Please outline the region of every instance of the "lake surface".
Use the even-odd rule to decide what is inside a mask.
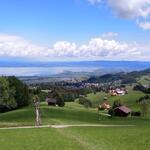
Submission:
[[[93,72],[92,76],[93,75],[96,75],[93,73],[101,74],[110,73],[115,72],[124,71],[143,70],[149,68],[150,68],[150,62],[146,62],[128,61],[93,61],[73,62],[28,62],[14,62],[16,61],[10,62],[2,62],[0,59],[0,75],[8,76],[12,75],[19,76],[52,76],[60,74],[68,74],[72,73],[73,74],[74,72],[78,73],[80,72],[89,73]]]
[[[92,72],[98,70],[96,69],[100,69],[100,66],[99,68],[97,67],[89,67],[91,68],[87,67],[0,67],[0,75],[7,76],[15,75],[16,76],[51,76],[60,74],[65,73],[68,71],[71,72]]]

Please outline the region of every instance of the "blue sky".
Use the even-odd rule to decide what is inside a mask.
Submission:
[[[107,59],[116,60],[148,60],[150,57],[150,26],[149,22],[150,8],[150,0],[132,0],[129,2],[125,2],[125,0],[121,0],[122,4],[117,0],[114,2],[118,3],[114,5],[113,0],[108,0],[104,1],[100,0],[0,0],[0,57],[6,57],[33,58],[44,60],[62,60],[66,59],[71,60],[88,60],[92,59],[101,60]],[[126,7],[125,9],[122,5]]]

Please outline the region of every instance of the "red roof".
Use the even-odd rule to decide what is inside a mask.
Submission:
[[[121,106],[114,109],[117,110],[118,109],[126,113],[130,113],[131,111],[132,110],[125,106]]]

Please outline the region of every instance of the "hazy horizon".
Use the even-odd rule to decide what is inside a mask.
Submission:
[[[130,61],[90,61],[62,62],[37,62],[31,61],[33,62],[14,62],[10,63],[8,62],[0,63],[0,75],[4,75],[9,76],[13,75],[18,76],[48,76],[67,75],[68,73],[72,75],[76,72],[76,73],[88,74],[90,75],[90,72],[92,72],[97,75],[106,74],[104,73],[124,72],[134,71],[138,70],[142,70],[150,68],[150,62]]]

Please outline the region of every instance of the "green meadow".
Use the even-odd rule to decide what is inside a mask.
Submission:
[[[99,92],[95,94],[94,93],[90,94],[88,94],[86,98],[90,100],[92,102],[93,106],[93,107],[97,107],[97,105],[103,101],[104,97],[107,97],[108,99],[109,104],[113,105],[113,102],[116,100],[120,99],[122,103],[135,111],[141,110],[140,109],[140,105],[136,102],[139,98],[144,96],[145,94],[143,92],[137,91],[129,90],[129,93],[125,95],[121,96],[111,96],[109,93]]]
[[[0,149],[5,150],[13,150],[11,149],[18,150],[63,150],[121,150],[149,150],[150,144],[150,139],[149,135],[150,127],[140,127],[136,126],[138,127],[76,127],[61,129],[44,128],[40,129],[22,129],[6,130],[0,131],[0,145],[1,145]]]
[[[149,118],[132,117],[122,118],[111,118],[105,117],[99,120],[98,112],[96,108],[86,108],[76,102],[69,102],[63,107],[50,107],[45,103],[41,103],[41,110],[42,124],[45,125],[83,124],[94,124],[117,125],[133,125],[135,126],[125,127],[80,127],[58,128],[60,129],[52,128],[46,128],[24,129],[6,129],[0,130],[0,150],[64,150],[126,150],[149,150],[150,144],[150,122]],[[29,106],[21,109],[15,110],[5,113],[0,113],[0,127],[27,126],[34,125],[35,123],[34,106]],[[126,105],[130,107],[135,110],[139,110],[140,108],[136,102],[137,98],[138,98],[144,94],[140,92],[132,92],[127,95],[120,97]],[[119,97],[112,97],[103,93],[98,93],[96,94],[89,94],[88,97],[92,99],[95,103],[104,96],[108,96],[110,103],[112,104],[114,100]]]

